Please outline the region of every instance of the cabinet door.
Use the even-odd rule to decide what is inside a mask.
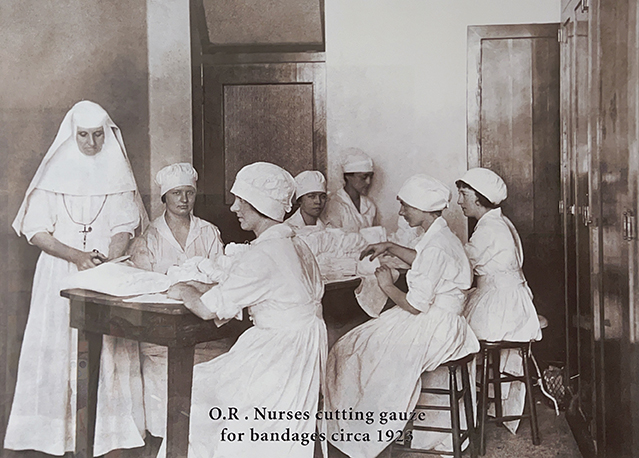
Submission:
[[[631,27],[636,27],[636,15],[630,16],[637,2],[625,0],[601,0],[595,3],[598,35],[595,50],[597,61],[593,65],[597,79],[592,87],[598,90],[598,116],[593,125],[597,147],[594,151],[598,165],[601,213],[599,238],[601,275],[600,286],[600,317],[595,323],[599,330],[603,354],[601,361],[602,380],[601,395],[603,415],[602,447],[607,457],[638,456],[639,450],[631,435],[631,422],[637,402],[637,383],[633,375],[637,362],[633,324],[635,305],[630,296],[631,284],[634,280],[629,261],[635,245],[632,221],[635,217],[636,203],[632,196],[636,193],[635,171],[636,158],[631,158],[629,149],[633,134],[631,127],[636,120],[636,110],[632,109],[632,94],[636,92],[637,78],[632,79],[629,57],[636,52],[636,40],[630,41]]]
[[[589,89],[590,80],[589,27],[587,12],[581,2],[577,2],[564,12],[564,22],[562,26],[562,156],[563,221],[565,242],[566,286],[567,346],[568,350],[567,371],[573,390],[577,395],[572,408],[578,422],[586,429],[591,449],[596,449],[596,437],[601,428],[599,420],[601,403],[597,403],[600,386],[600,373],[597,369],[601,355],[599,330],[595,323],[599,316],[596,282],[592,282],[591,273],[599,265],[596,253],[596,226],[593,222],[598,209],[593,187],[592,164],[589,123],[591,93]]]
[[[258,161],[272,162],[284,168],[294,175],[304,170],[315,169],[326,173],[325,71],[323,62],[290,62],[285,61],[273,62],[275,56],[259,55],[207,62],[203,66],[203,147],[201,153],[194,155],[194,163],[200,173],[196,213],[219,227],[226,242],[240,242],[252,239],[253,235],[241,230],[235,216],[229,210],[234,200],[230,192],[236,174],[243,166]],[[293,55],[297,60],[301,55]],[[251,59],[247,63],[241,59]]]

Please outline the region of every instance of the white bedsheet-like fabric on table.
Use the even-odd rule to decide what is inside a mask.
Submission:
[[[470,291],[464,313],[471,327],[479,339],[491,341],[522,341],[541,340],[542,334],[537,313],[532,300],[533,296],[523,274],[523,251],[520,238],[512,222],[498,208],[490,211],[480,218],[470,239],[465,248],[477,278],[477,288]],[[502,384],[503,415],[521,415],[525,402],[525,386],[522,382]],[[517,350],[504,350],[501,354],[501,371],[515,375],[523,375],[523,361]],[[505,422],[506,427],[514,433],[520,421]]]
[[[62,283],[62,289],[83,289],[118,297],[123,297],[164,292],[172,285],[170,279],[165,275],[153,272],[146,271],[124,263],[115,263],[107,262],[94,268],[74,273],[65,279]]]
[[[421,386],[420,374],[424,371],[432,371],[445,361],[462,357],[479,350],[479,343],[461,314],[464,298],[463,290],[470,288],[471,270],[460,241],[450,230],[443,218],[438,218],[416,245],[417,255],[407,276],[408,288],[407,301],[421,313],[413,314],[397,306],[347,333],[332,347],[327,364],[327,391],[325,397],[325,410],[331,412],[349,410],[374,413],[375,421],[370,423],[333,418],[328,424],[328,437],[335,446],[353,458],[375,457],[390,443],[378,440],[377,430],[401,430],[407,421],[400,419],[383,423],[381,419],[382,412],[409,412],[413,410],[418,399]],[[339,436],[341,431],[369,433],[370,442],[341,441]]]

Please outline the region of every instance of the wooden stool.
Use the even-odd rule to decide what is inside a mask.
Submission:
[[[500,341],[496,342],[480,341],[480,352],[482,356],[482,362],[481,377],[479,383],[479,389],[478,424],[480,444],[479,454],[483,456],[486,450],[485,426],[487,421],[493,421],[501,424],[506,421],[519,420],[528,418],[530,421],[533,445],[540,445],[540,440],[535,405],[532,391],[533,385],[528,366],[529,362],[530,342],[520,342]],[[502,412],[501,391],[501,383],[519,381],[524,383],[526,387],[526,402],[528,406],[528,414],[504,416]],[[504,349],[518,349],[523,359],[524,376],[517,376],[508,374],[502,375],[500,369],[500,352]],[[492,401],[495,406],[495,417],[489,419],[487,415],[488,405]],[[493,384],[494,397],[488,397],[488,385]],[[489,377],[489,365],[492,365],[492,377]]]
[[[435,455],[446,455],[461,458],[462,454],[462,445],[467,438],[469,442],[469,449],[472,458],[477,457],[475,442],[473,406],[468,366],[474,359],[474,353],[461,359],[446,362],[441,366],[447,366],[449,371],[448,388],[422,388],[421,393],[447,396],[450,402],[448,406],[442,406],[416,405],[415,410],[446,410],[451,412],[451,428],[446,428],[414,425],[411,420],[405,430],[411,432],[405,436],[403,448],[408,449],[413,453],[421,453]],[[426,431],[448,433],[452,434],[453,451],[425,450],[411,448],[412,431]],[[460,416],[459,401],[463,398],[467,428],[462,430],[460,424]],[[457,373],[461,368],[461,389],[458,388]]]

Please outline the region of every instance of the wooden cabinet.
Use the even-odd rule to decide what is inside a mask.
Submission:
[[[610,457],[639,456],[639,392],[637,368],[637,252],[636,233],[638,152],[637,147],[638,74],[637,41],[637,5],[633,0],[572,0],[562,4],[561,49],[562,209],[565,248],[567,373],[575,396],[567,417],[585,456]]]

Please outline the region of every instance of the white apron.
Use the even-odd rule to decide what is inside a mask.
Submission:
[[[30,309],[19,361],[16,389],[4,443],[5,448],[15,450],[37,450],[54,455],[61,455],[75,448],[77,331],[69,327],[69,301],[59,295],[60,285],[65,277],[78,271],[74,264],[42,252],[37,263],[34,277]],[[82,226],[72,222],[88,222],[97,215],[87,236],[86,252],[95,249],[107,255],[111,236],[121,232],[132,233],[139,223],[139,212],[133,191],[105,196],[69,196],[35,189],[29,197],[22,229],[28,241],[38,232],[48,232],[61,242],[74,248],[83,250]],[[103,340],[98,396],[96,432],[94,449],[96,457],[115,448],[131,448],[144,445],[144,424],[142,402],[142,389],[137,342],[106,336]]]
[[[347,333],[332,348],[327,361],[327,386],[324,412],[333,412],[332,419],[328,418],[328,438],[334,446],[353,458],[368,458],[377,456],[389,443],[384,436],[379,440],[377,431],[402,430],[407,419],[399,417],[394,421],[384,421],[383,412],[411,412],[419,399],[422,372],[435,370],[442,363],[479,351],[479,343],[462,315],[464,297],[463,290],[469,288],[471,281],[471,270],[460,241],[450,230],[443,218],[438,218],[421,238],[416,247],[417,255],[407,276],[408,290],[407,301],[422,313],[415,315],[397,306]],[[373,420],[368,424],[364,421],[336,418],[335,411],[373,412]],[[344,440],[341,431],[368,433],[370,441],[359,442]],[[435,432],[436,438],[422,437],[421,442],[434,446],[444,439]],[[425,423],[433,425],[429,420],[432,413],[427,413]]]
[[[540,340],[542,335],[537,313],[532,300],[533,296],[523,274],[523,251],[520,238],[512,222],[502,214],[499,208],[488,212],[479,220],[471,237],[465,248],[477,278],[477,287],[469,295],[464,313],[471,327],[479,339],[491,341],[505,340],[526,342],[532,340]],[[502,385],[503,415],[519,415],[523,412],[525,401],[525,385],[521,382],[514,382]],[[506,350],[501,353],[501,370],[516,375],[523,375],[523,361],[517,350]],[[515,432],[520,422],[515,421],[505,423],[509,430]]]
[[[212,224],[192,215],[188,234],[184,250],[173,235],[166,222],[164,213],[151,223],[144,234],[133,241],[130,250],[134,264],[140,268],[164,274],[173,266],[180,266],[189,259],[198,256],[214,260],[223,254],[223,245],[218,228]],[[166,347],[143,342],[140,343],[142,372],[144,388],[144,405],[146,429],[155,437],[166,437],[166,422],[168,363],[168,351]],[[195,362],[202,360],[209,360],[228,350],[231,344],[225,339],[195,346]]]
[[[316,428],[316,414],[325,356],[327,351],[327,336],[320,303],[323,293],[323,284],[316,261],[306,245],[293,237],[292,229],[283,223],[268,229],[255,240],[247,251],[239,255],[227,278],[202,296],[202,302],[221,319],[234,318],[247,307],[254,325],[242,334],[228,353],[194,367],[189,446],[189,458],[288,458],[313,458],[314,444],[310,439]],[[236,433],[243,432],[243,440],[221,440],[223,428]],[[213,419],[208,415],[213,407],[218,407],[226,418]],[[273,419],[274,411],[292,412],[291,416]],[[238,420],[229,419],[229,407],[237,408]],[[164,444],[158,456],[165,456]],[[265,419],[255,410],[266,413]],[[294,412],[302,412],[297,419]],[[275,434],[281,440],[273,441]]]

